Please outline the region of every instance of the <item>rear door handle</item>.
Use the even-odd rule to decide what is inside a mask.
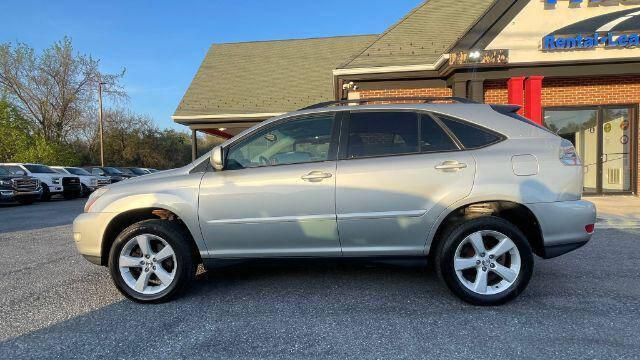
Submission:
[[[331,173],[327,173],[320,171],[313,171],[303,176],[302,175],[301,179],[309,182],[319,182],[325,179],[333,177]]]
[[[435,169],[446,172],[452,172],[467,168],[467,164],[449,160],[450,161],[445,161],[435,167]]]

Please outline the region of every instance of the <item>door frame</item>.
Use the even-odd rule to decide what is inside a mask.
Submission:
[[[638,193],[638,139],[638,126],[639,104],[627,103],[621,103],[619,104],[604,104],[582,105],[555,106],[543,107],[543,120],[547,111],[593,110],[597,110],[597,152],[596,156],[598,160],[597,166],[596,183],[596,192],[584,193],[587,195],[629,195]],[[626,108],[630,110],[630,138],[631,143],[630,150],[630,161],[631,183],[630,191],[607,193],[603,191],[602,183],[603,179],[602,161],[603,153],[603,109]]]

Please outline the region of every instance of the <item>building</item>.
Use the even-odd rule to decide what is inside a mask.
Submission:
[[[640,98],[640,0],[427,0],[383,33],[374,35],[213,45],[176,111],[173,120],[193,129],[224,137],[228,137],[264,119],[322,101],[341,99],[419,96],[459,96],[482,102],[519,104],[524,115],[574,142],[585,164],[585,192],[597,194],[625,194],[638,192],[638,109]]]

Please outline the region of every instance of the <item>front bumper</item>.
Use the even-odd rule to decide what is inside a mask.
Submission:
[[[594,204],[588,201],[580,200],[575,201],[567,201],[544,203],[527,204],[527,207],[531,210],[538,220],[542,233],[544,241],[544,251],[543,258],[553,258],[574,250],[584,245],[591,239],[593,232],[587,232],[586,226],[595,224],[596,220],[596,209]]]
[[[96,259],[101,259],[102,253],[102,243],[103,235],[107,225],[116,214],[110,213],[82,213],[73,221],[73,235],[75,244],[78,250],[85,258],[94,263],[95,263]]]
[[[40,189],[35,191],[26,191],[4,190],[0,190],[0,202],[11,202],[21,200],[37,200],[41,198],[42,194],[42,190]]]

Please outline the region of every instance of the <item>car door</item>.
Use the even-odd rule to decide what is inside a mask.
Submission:
[[[202,179],[199,198],[199,215],[202,232],[212,257],[275,257],[298,256],[332,256],[341,255],[335,212],[335,179],[337,148],[337,133],[339,120],[334,112],[285,119],[259,129],[224,149],[226,160],[224,170],[206,172]]]
[[[343,123],[339,158],[336,179],[336,208],[341,245],[344,256],[407,255],[414,255],[423,253],[428,232],[436,217],[447,207],[470,193],[473,184],[475,165],[473,156],[461,148],[458,142],[447,133],[441,122],[428,114],[406,111],[353,111]]]

